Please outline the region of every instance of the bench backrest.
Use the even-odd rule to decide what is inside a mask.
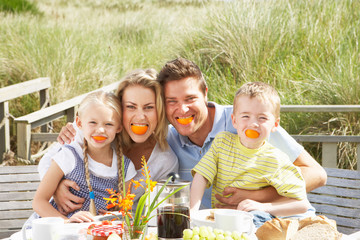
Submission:
[[[19,231],[26,220],[33,213],[32,206],[32,200],[40,181],[39,175],[37,171],[37,165],[30,165],[28,166],[8,166],[0,167],[0,239],[8,237],[15,232]]]
[[[329,168],[325,168],[328,176],[327,184],[324,186],[316,189],[309,193],[308,196],[310,202],[317,209],[317,214],[326,216],[331,219],[337,221],[338,231],[346,234],[350,234],[360,230],[360,171]]]

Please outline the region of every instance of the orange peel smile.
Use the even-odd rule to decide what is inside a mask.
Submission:
[[[144,125],[131,125],[131,128],[132,132],[138,135],[142,135],[146,133],[148,128],[148,126]]]
[[[97,141],[103,141],[107,139],[107,137],[103,136],[93,136],[92,138]]]
[[[245,135],[250,138],[254,138],[252,139],[258,138],[260,134],[256,131],[251,129],[247,129],[245,132]]]
[[[186,125],[192,122],[194,118],[195,117],[191,116],[187,118],[178,118],[176,119],[178,123],[183,124],[181,125]]]

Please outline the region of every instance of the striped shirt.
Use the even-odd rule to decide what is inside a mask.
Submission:
[[[215,138],[209,150],[195,167],[192,171],[193,176],[197,172],[207,179],[208,183],[207,187],[213,186],[211,198],[213,208],[217,202],[214,194],[221,194],[225,187],[234,187],[249,190],[257,190],[269,186],[273,186],[277,191],[279,195],[300,200],[305,199],[306,195],[305,183],[298,168],[290,161],[287,155],[267,142],[258,149],[248,149],[241,144],[238,135],[228,132],[221,132]]]

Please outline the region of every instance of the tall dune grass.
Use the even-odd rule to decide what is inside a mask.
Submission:
[[[360,2],[352,0],[297,0],[260,0],[226,1],[176,0],[131,0],[117,1],[95,0],[36,0],[37,6],[42,14],[0,14],[0,87],[42,76],[50,76],[53,86],[51,92],[52,102],[56,103],[120,79],[125,73],[137,68],[153,67],[159,69],[168,60],[181,56],[191,59],[199,65],[206,76],[209,86],[209,99],[224,104],[232,104],[234,91],[246,81],[265,81],[275,86],[281,95],[282,104],[359,104],[360,96],[360,53],[359,48]],[[360,131],[359,114],[289,113],[282,114],[281,125],[292,134],[317,134],[358,135]],[[355,165],[355,147],[350,144],[341,144],[339,153],[340,161],[339,166],[351,168]],[[30,111],[33,104],[24,105],[29,100],[20,100],[10,105],[14,115],[22,115]],[[321,149],[319,145],[305,144],[306,148],[319,160],[321,156]]]
[[[226,104],[232,103],[233,95],[236,89],[245,82],[252,81],[264,81],[273,85],[280,92],[283,104],[359,104],[360,96],[360,53],[359,49],[360,23],[360,2],[348,0],[340,1],[300,1],[279,0],[275,1],[235,1],[209,11],[209,21],[206,26],[199,30],[197,36],[187,40],[183,45],[184,56],[199,62],[206,73],[210,87],[210,98]],[[318,114],[310,113],[298,114],[282,114],[282,125],[290,132],[296,134],[317,134],[358,135],[360,131],[359,114]],[[355,148],[342,143],[340,154],[341,160],[340,165],[352,166],[356,163],[355,157]],[[313,144],[306,144],[307,148],[312,148],[313,153],[319,157],[321,151]],[[346,149],[346,155],[342,150]]]

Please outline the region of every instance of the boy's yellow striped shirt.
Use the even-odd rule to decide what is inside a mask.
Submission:
[[[306,198],[305,183],[298,168],[292,164],[287,155],[271,145],[267,141],[263,146],[258,149],[248,149],[241,144],[237,134],[227,132],[223,132],[218,134],[214,140],[210,149],[195,167],[191,173],[198,172],[208,180],[208,188],[213,184],[212,197],[212,206],[218,202],[214,196],[217,193],[221,195],[224,188],[228,186],[251,190],[255,190],[272,185],[280,195],[291,198],[295,198],[301,200]]]

